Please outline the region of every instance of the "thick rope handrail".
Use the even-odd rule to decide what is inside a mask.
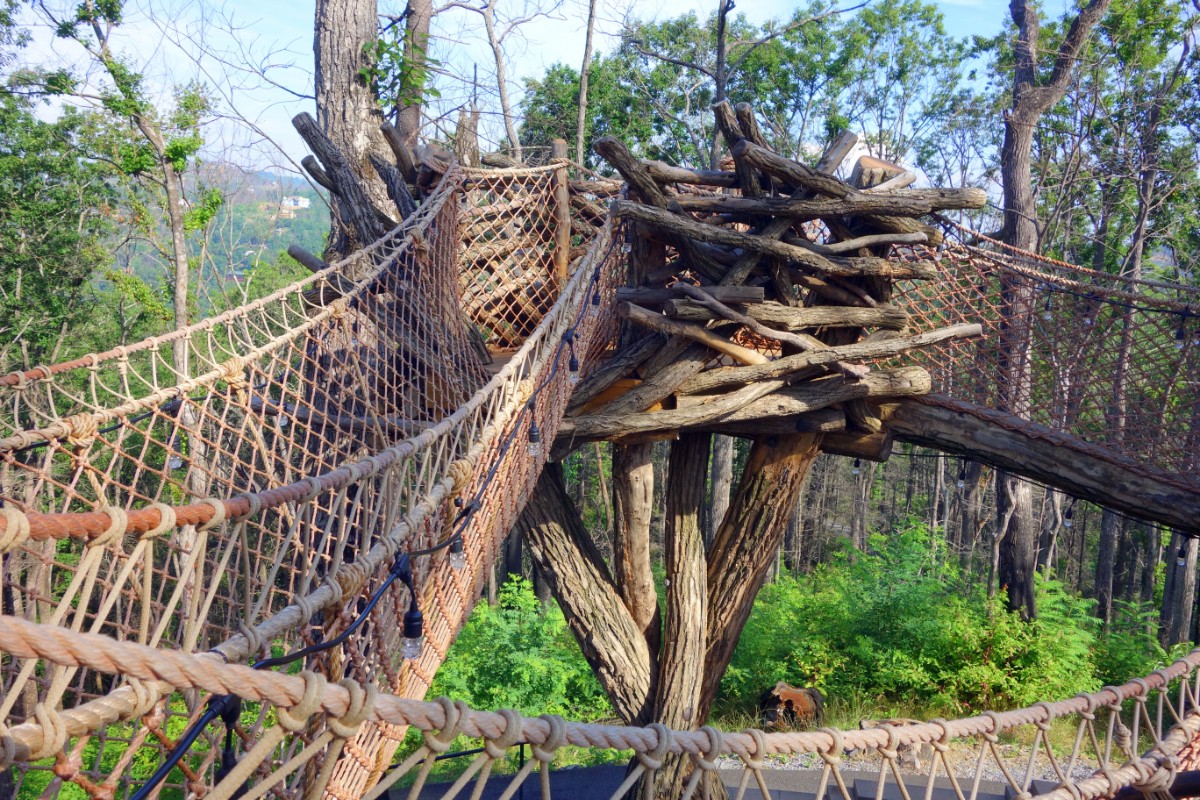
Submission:
[[[940,215],[941,221],[955,228],[967,237],[990,244],[1003,250],[1008,253],[1030,261],[1047,264],[1066,271],[1110,281],[1121,282],[1133,285],[1141,285],[1194,295],[1200,297],[1200,287],[1172,282],[1161,281],[1103,272],[1029,251],[1006,243],[988,236],[968,226]],[[992,256],[997,254],[964,243],[963,246],[974,252]]]
[[[214,694],[232,694],[247,700],[290,708],[300,703],[309,688],[304,677],[263,671],[176,651],[166,651],[3,615],[0,619],[0,648],[18,657],[43,659],[62,666],[85,667],[105,673],[165,683],[177,689],[198,689]],[[1031,725],[1147,696],[1192,673],[1200,664],[1200,647],[1166,668],[1117,686],[1055,702],[1041,702],[1028,708],[908,726],[840,731],[841,746],[847,750],[911,745],[978,735],[993,735],[1020,726]],[[749,732],[725,733],[722,752],[739,756],[827,752],[837,741],[828,731],[765,733],[765,752],[759,752],[758,736]],[[659,737],[653,728],[569,722],[565,724],[565,742],[576,746],[634,750],[649,754],[659,747]],[[373,721],[412,726],[424,731],[439,731],[448,723],[443,703],[409,700],[381,693],[366,718]],[[470,737],[494,739],[505,735],[509,722],[504,714],[472,710],[457,721],[462,733]],[[713,753],[708,735],[704,731],[672,730],[667,751],[711,759]],[[342,684],[325,684],[319,708],[330,716],[343,717],[351,708],[351,694]],[[521,717],[520,737],[533,744],[546,744],[553,731],[545,719]],[[11,728],[9,734],[26,753],[41,743],[31,735],[35,726],[26,724]]]

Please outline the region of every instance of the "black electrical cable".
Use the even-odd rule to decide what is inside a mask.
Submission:
[[[208,709],[182,736],[163,763],[138,791],[132,795],[131,800],[146,800],[184,756],[207,726],[220,716],[226,722],[226,739],[221,768],[216,773],[218,783],[232,768],[233,760],[231,731],[241,711],[241,699],[234,695],[217,695],[210,699]],[[258,670],[286,665],[340,645],[362,625],[386,592],[398,578],[406,585],[410,593],[410,615],[416,607],[416,595],[409,553],[399,553],[386,578],[351,625],[334,639],[309,646],[289,655],[262,659],[254,663],[250,668]]]

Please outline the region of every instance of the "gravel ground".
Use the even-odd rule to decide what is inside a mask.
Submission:
[[[951,747],[948,754],[957,778],[974,780],[979,750],[964,744]],[[774,756],[768,758],[766,767],[773,770],[821,770],[825,764],[817,754],[800,754],[788,757]],[[845,753],[839,765],[840,771],[860,773],[878,773],[882,759],[877,753]],[[1008,770],[1018,782],[1024,778],[1028,762],[1028,750],[1018,745],[1000,745],[999,749]],[[1039,754],[1033,769],[1033,780],[1059,782],[1045,754]],[[984,760],[981,781],[1006,782],[1002,771],[990,755]],[[910,763],[903,764],[900,771],[906,776],[923,777],[929,774],[929,753],[921,753],[919,769]],[[1070,777],[1077,780],[1091,775],[1095,769],[1085,764],[1076,764]],[[717,762],[720,769],[741,769],[741,761],[733,757],[724,757]],[[938,774],[944,777],[944,771],[939,764]],[[1059,763],[1065,770],[1066,763]]]

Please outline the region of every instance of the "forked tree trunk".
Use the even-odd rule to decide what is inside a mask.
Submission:
[[[654,485],[653,444],[613,445],[613,475],[615,512],[613,573],[616,584],[634,624],[643,631],[652,652],[658,652],[660,633],[659,607],[651,564],[651,526],[653,515]]]

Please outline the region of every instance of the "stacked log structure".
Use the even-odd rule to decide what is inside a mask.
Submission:
[[[624,144],[610,136],[597,141],[594,148],[624,179],[627,191],[610,208],[626,223],[630,242],[629,286],[617,296],[625,327],[617,351],[576,389],[556,447],[559,456],[587,441],[610,440],[626,443],[677,438],[682,432],[711,432],[750,436],[822,431],[822,450],[877,460],[887,459],[892,439],[885,424],[887,401],[930,392],[930,376],[918,366],[894,366],[898,355],[950,339],[980,335],[981,327],[973,324],[916,332],[908,312],[892,303],[894,282],[931,280],[935,273],[928,261],[888,257],[894,246],[937,246],[942,235],[921,218],[940,211],[981,208],[987,196],[979,189],[911,188],[915,174],[869,156],[858,160],[848,182],[833,175],[857,141],[853,135],[838,136],[814,168],[778,154],[765,143],[750,106],[714,105],[717,122],[732,156],[729,170],[693,170],[636,158]]]

